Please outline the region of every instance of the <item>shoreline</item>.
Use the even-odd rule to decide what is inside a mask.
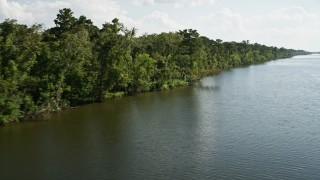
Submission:
[[[127,94],[124,92],[110,92],[106,93],[106,98],[102,101],[94,101],[80,104],[76,106],[71,106],[64,108],[60,108],[57,110],[47,110],[33,114],[30,114],[24,117],[23,117],[17,121],[8,121],[10,122],[0,124],[0,127],[27,122],[38,122],[45,121],[49,120],[45,117],[49,116],[54,113],[58,113],[63,111],[72,109],[76,109],[82,106],[91,104],[96,103],[103,103],[106,101],[121,98],[133,96],[136,96],[140,94],[157,92],[164,91],[168,91],[181,87],[185,87],[194,85],[197,82],[206,77],[219,75],[220,73],[231,70],[237,68],[246,68],[255,65],[263,64],[271,61],[275,61],[294,57],[295,56],[292,56],[283,58],[275,59],[274,59],[263,62],[255,63],[247,65],[243,65],[224,69],[219,69],[211,70],[211,72],[205,74],[205,75],[198,79],[194,81],[190,82],[186,82],[186,84],[168,88],[169,89],[157,89],[149,91],[138,92]]]

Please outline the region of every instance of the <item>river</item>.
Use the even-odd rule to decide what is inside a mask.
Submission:
[[[192,86],[161,92],[146,93],[134,96],[111,100],[101,103],[87,105],[52,114],[43,121],[21,123],[0,127],[0,179],[144,179],[247,179],[319,179],[320,172],[320,55],[310,55],[278,60],[223,72],[219,75],[207,77]]]

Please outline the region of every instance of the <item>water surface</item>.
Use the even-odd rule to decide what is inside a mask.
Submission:
[[[197,179],[318,179],[320,175],[320,90],[320,55],[310,55],[268,62],[264,64],[230,70],[215,76],[205,78],[193,86],[180,88],[170,91],[149,93],[108,101],[104,103],[87,105],[51,115],[46,121],[15,124],[0,128],[0,171],[1,179]]]

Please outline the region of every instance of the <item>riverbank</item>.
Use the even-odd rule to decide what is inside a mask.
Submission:
[[[191,82],[177,81],[176,82],[172,81],[172,83],[163,87],[159,89],[155,89],[147,92],[164,91],[165,91],[173,89],[184,86],[190,86],[197,82],[203,78],[208,76],[219,75],[221,72],[230,70],[234,68],[244,67],[248,67],[252,65],[264,63],[266,62],[259,62],[261,63],[257,63],[243,66],[239,66],[230,68],[223,69],[215,69],[210,71],[206,71],[201,77]],[[41,112],[33,113],[31,113],[24,117],[18,120],[21,121],[33,121],[41,119],[48,119],[45,117],[47,117],[52,113],[53,113],[70,109],[75,109],[79,107],[80,106],[89,104],[93,103],[97,103],[96,100],[95,102],[91,102],[83,103],[77,106],[70,106],[62,108],[57,108],[52,110],[48,109]],[[133,96],[146,92],[125,93],[127,92],[120,91],[122,92],[107,92],[105,95],[104,101],[99,101],[102,102],[113,99],[117,98],[120,98],[129,96]],[[16,121],[11,121],[8,123],[0,123],[0,125],[7,125],[18,122]],[[275,59],[273,60],[277,60],[279,59]]]

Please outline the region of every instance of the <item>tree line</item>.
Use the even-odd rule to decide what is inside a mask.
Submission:
[[[46,112],[55,111],[72,106],[76,106],[85,103],[98,102],[110,97],[126,95],[142,92],[168,89],[189,84],[205,76],[224,69],[264,62],[274,59],[284,58],[307,53],[306,51],[264,46],[257,43],[251,44],[247,41],[237,42],[224,42],[220,39],[214,40],[201,36],[195,29],[187,29],[174,32],[155,34],[147,34],[136,38],[136,29],[129,29],[116,19],[106,23],[100,28],[94,25],[92,21],[84,16],[76,18],[70,8],[60,9],[55,20],[55,27],[44,30],[42,25],[37,24],[30,26],[20,24],[15,20],[8,19],[0,24],[0,124],[19,120]]]

